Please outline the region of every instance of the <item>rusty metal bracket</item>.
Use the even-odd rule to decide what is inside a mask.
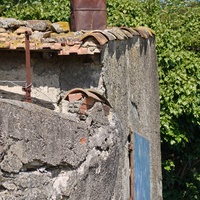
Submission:
[[[130,199],[128,200],[134,200],[134,144],[133,146],[134,140],[134,136],[133,131],[130,131],[130,139],[129,150],[129,154],[130,170],[131,170],[130,173]]]
[[[31,96],[31,85],[32,87],[31,78],[31,70],[30,55],[30,44],[29,37],[32,33],[29,31],[25,31],[25,44],[26,60],[26,85],[21,89],[26,92],[26,100],[24,101],[31,103],[32,103]]]

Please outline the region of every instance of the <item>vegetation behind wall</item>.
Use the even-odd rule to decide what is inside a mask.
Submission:
[[[200,1],[188,0],[183,1],[179,0],[164,1],[152,0],[107,0],[108,22],[108,26],[126,26],[130,27],[141,26],[147,26],[151,28],[156,32],[158,61],[160,84],[160,95],[161,109],[160,113],[161,125],[162,147],[163,175],[163,179],[164,199],[189,199],[200,199],[200,139],[199,135],[200,131],[200,31]],[[27,1],[23,0],[0,0],[0,12],[2,16],[26,20],[31,19],[45,19],[53,22],[58,21],[69,21],[70,13],[70,4],[69,0],[31,0]]]

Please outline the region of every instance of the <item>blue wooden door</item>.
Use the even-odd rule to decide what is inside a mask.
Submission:
[[[136,133],[134,135],[134,200],[150,200],[150,145],[148,140]]]

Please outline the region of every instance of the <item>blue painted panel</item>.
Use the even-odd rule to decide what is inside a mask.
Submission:
[[[150,200],[150,145],[148,140],[136,133],[134,135],[134,200]]]

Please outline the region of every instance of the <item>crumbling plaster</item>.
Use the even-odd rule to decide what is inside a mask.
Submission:
[[[9,100],[0,100],[0,156],[0,200],[25,200],[48,200],[77,199],[88,200],[110,200],[114,195],[114,190],[118,174],[118,169],[120,156],[122,129],[118,120],[114,113],[111,111],[108,117],[105,116],[100,103],[96,103],[94,107],[90,110],[83,119],[79,115],[73,114],[61,114],[39,106],[32,104]]]
[[[134,37],[126,40],[118,40],[110,41],[104,46],[101,54],[97,54],[92,57],[86,55],[82,56],[73,55],[67,56],[58,56],[53,54],[36,52],[31,53],[32,77],[33,82],[32,95],[34,97],[48,101],[52,101],[57,111],[63,112],[63,110],[61,98],[66,91],[75,87],[87,88],[92,87],[97,88],[105,94],[121,122],[123,131],[121,138],[121,147],[119,151],[120,155],[118,169],[118,174],[116,178],[116,183],[112,199],[115,200],[121,199],[126,200],[129,198],[129,175],[130,175],[128,154],[129,134],[132,132],[136,132],[148,139],[150,143],[150,149],[151,167],[150,171],[151,183],[151,200],[162,200],[161,167],[160,138],[159,127],[159,100],[158,77],[155,46],[155,37],[145,39],[135,35]],[[2,51],[0,55],[0,80],[25,80],[25,57],[24,52],[16,52]],[[23,94],[20,87],[0,83],[0,89],[10,91],[17,92]]]

